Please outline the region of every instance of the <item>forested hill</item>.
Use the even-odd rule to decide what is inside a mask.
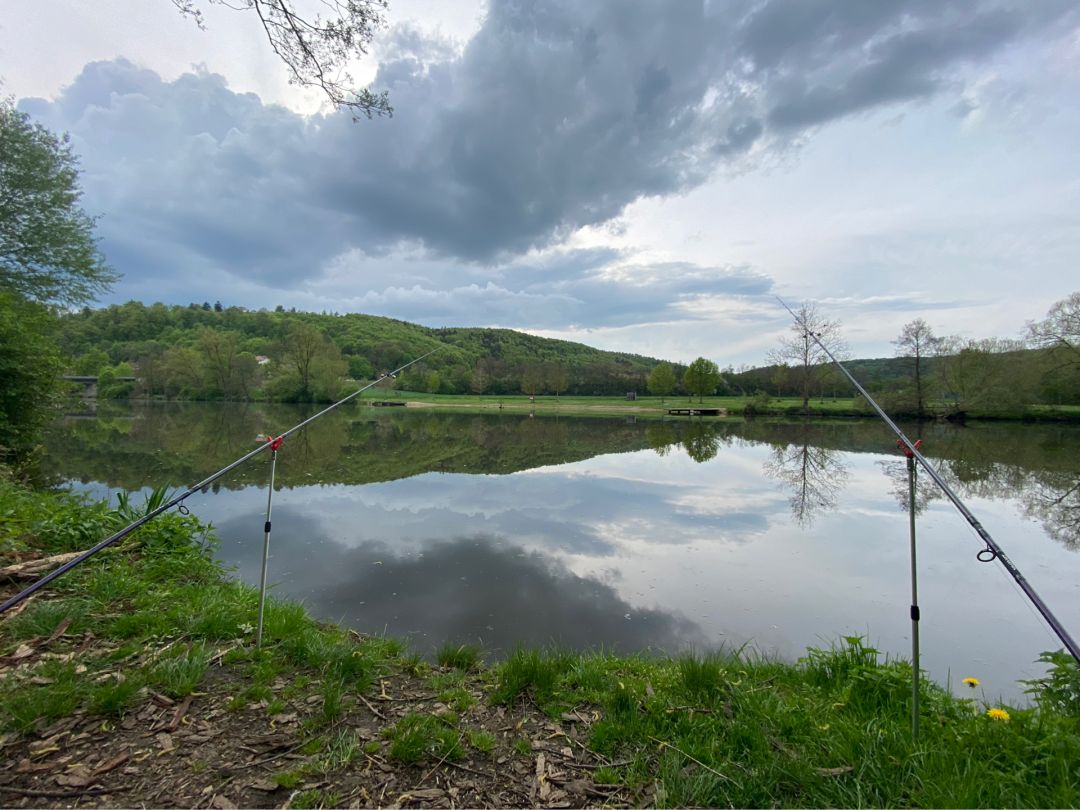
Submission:
[[[530,387],[541,393],[619,394],[644,390],[648,372],[661,361],[633,354],[603,351],[579,343],[543,338],[507,329],[461,328],[434,329],[394,319],[362,314],[316,314],[283,309],[251,311],[241,308],[207,304],[182,306],[133,302],[94,310],[87,308],[61,318],[59,343],[70,359],[71,372],[97,375],[103,366],[129,365],[143,378],[150,394],[204,396],[246,396],[252,387],[259,387],[298,354],[296,340],[305,332],[326,340],[319,357],[324,375],[337,363],[340,372],[360,380],[396,368],[433,349],[439,350],[409,371],[399,383],[406,389],[455,393],[519,393]],[[273,397],[294,398],[288,391],[276,391]],[[258,358],[264,358],[260,375]]]

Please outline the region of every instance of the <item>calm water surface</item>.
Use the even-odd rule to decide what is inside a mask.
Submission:
[[[519,644],[670,651],[744,645],[790,659],[849,634],[865,635],[883,652],[910,657],[910,582],[905,468],[886,429],[875,422],[672,421],[467,415],[354,407],[324,418],[284,446],[279,456],[270,567],[277,595],[302,599],[313,613],[361,630],[407,637],[422,652],[449,641],[481,643],[497,656]],[[1080,634],[1080,430],[1068,426],[953,426],[910,427],[965,500],[1074,635]],[[927,487],[919,496],[919,579],[923,665],[939,682],[977,675],[988,698],[1021,699],[1019,679],[1039,675],[1038,652],[1060,647],[998,564],[976,562],[981,543],[958,514]],[[163,484],[179,487],[199,480],[250,449],[257,434],[284,430],[309,413],[300,407],[191,404],[108,408],[58,424],[48,447],[52,473],[96,495]],[[268,463],[263,457],[188,502],[193,512],[217,527],[220,557],[248,582],[258,582]]]

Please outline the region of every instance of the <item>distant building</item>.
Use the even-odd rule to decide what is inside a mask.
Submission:
[[[257,355],[255,359],[256,359],[258,365],[265,365],[271,362],[271,360],[269,357],[261,355]]]

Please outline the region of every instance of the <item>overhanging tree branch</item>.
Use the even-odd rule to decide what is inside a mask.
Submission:
[[[376,32],[385,25],[384,13],[388,5],[387,0],[320,0],[330,14],[310,17],[299,14],[291,0],[201,0],[237,11],[251,11],[258,17],[272,50],[287,67],[291,84],[319,89],[337,109],[349,109],[355,120],[361,117],[391,116],[393,112],[386,92],[376,92],[368,88],[356,88],[353,79],[346,69],[349,60],[364,56]],[[170,0],[181,14],[191,18],[200,29],[206,29],[205,18],[197,0]]]

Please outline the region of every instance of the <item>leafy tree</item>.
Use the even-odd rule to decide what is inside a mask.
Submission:
[[[295,371],[300,383],[300,395],[302,399],[310,399],[313,389],[312,381],[316,358],[325,347],[326,339],[322,332],[310,324],[299,322],[291,325],[284,343],[285,360]]]
[[[323,332],[313,325],[303,322],[294,322],[289,328],[284,344],[284,358],[290,374],[295,372],[296,393],[283,397],[304,401],[333,399],[338,391],[347,366],[341,357],[340,349],[329,340]]]
[[[371,379],[375,373],[372,365],[368,359],[359,355],[351,355],[347,360],[349,376],[356,380],[367,379]]]
[[[63,366],[53,335],[55,320],[43,305],[27,301],[12,293],[0,290],[0,402],[0,457],[24,455],[37,442],[41,431],[54,415],[54,406],[59,396],[56,382]]]
[[[809,410],[809,400],[814,389],[819,384],[825,364],[829,362],[828,355],[818,342],[824,345],[834,356],[841,357],[846,347],[840,335],[839,322],[826,319],[812,302],[802,304],[796,312],[797,322],[792,325],[789,335],[781,337],[780,348],[771,353],[771,360],[778,365],[790,365],[789,379],[795,383],[801,397],[804,412]]]
[[[171,397],[198,392],[203,386],[202,361],[198,353],[194,349],[187,347],[173,347],[166,351],[164,358],[165,394]]]
[[[1001,413],[1015,412],[1024,408],[1030,398],[1031,382],[1019,352],[1022,347],[1020,342],[1000,339],[963,340],[954,336],[942,340],[938,371],[944,396],[949,405],[950,415],[961,417],[973,410]]]
[[[660,363],[652,369],[647,380],[647,387],[650,393],[661,396],[663,402],[665,397],[669,395],[674,391],[677,382],[674,370],[669,363]]]
[[[530,362],[524,366],[521,375],[521,391],[531,397],[535,396],[543,380],[542,372],[539,366]]]
[[[546,365],[545,372],[548,386],[558,399],[561,392],[566,390],[568,383],[568,376],[566,368],[562,364],[556,363],[550,363]]]
[[[922,419],[926,414],[926,395],[923,368],[925,358],[936,353],[941,343],[940,339],[935,336],[930,326],[920,317],[904,325],[898,338],[894,341],[897,356],[913,358],[913,379],[915,390],[917,416]]]
[[[383,13],[387,6],[386,0],[322,0],[322,4],[331,13],[326,17],[301,14],[291,0],[206,0],[239,11],[250,11],[257,17],[273,51],[286,64],[291,84],[319,89],[336,107],[349,109],[355,118],[362,114],[368,118],[393,114],[386,92],[376,93],[366,88],[356,89],[347,70],[350,63],[364,56],[377,30],[385,25]],[[199,0],[171,0],[182,15],[192,18],[201,29],[205,27]]]
[[[0,100],[0,287],[25,298],[43,303],[75,305],[90,301],[105,290],[115,278],[98,250],[93,232],[94,220],[78,206],[81,195],[77,162],[67,135],[57,136],[16,109],[10,100]]]
[[[240,337],[237,333],[203,327],[199,332],[196,343],[197,350],[201,356],[206,384],[216,395],[228,398],[236,394],[238,387],[235,383]]]
[[[683,377],[683,384],[689,395],[699,395],[699,402],[703,401],[703,395],[712,395],[720,381],[721,377],[717,364],[700,356],[690,364]]]
[[[75,360],[73,370],[77,375],[90,376],[97,376],[101,368],[106,365],[110,364],[110,359],[107,353],[98,347],[94,347]]]

